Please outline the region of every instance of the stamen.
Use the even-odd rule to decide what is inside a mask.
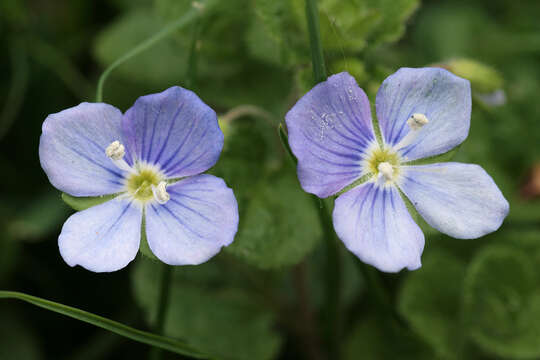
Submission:
[[[125,148],[123,144],[116,140],[111,143],[105,150],[106,155],[110,158],[117,167],[122,170],[133,173],[135,170],[131,168],[123,158],[125,154]]]
[[[391,181],[393,179],[394,175],[394,171],[393,167],[390,163],[386,162],[382,162],[378,165],[378,169],[379,173],[383,175],[387,181]]]
[[[115,160],[119,160],[123,158],[125,154],[125,149],[123,145],[118,141],[114,141],[107,147],[105,151],[107,156],[112,159]]]
[[[429,122],[428,118],[423,114],[419,113],[415,113],[411,115],[411,116],[407,121],[407,123],[413,131],[414,130],[418,130]]]
[[[164,204],[170,199],[170,195],[167,193],[166,188],[167,184],[165,181],[161,181],[157,186],[152,185],[152,189],[154,197],[158,203],[163,204]]]
[[[413,113],[407,121],[408,126],[409,124],[410,129],[409,133],[397,144],[394,147],[395,151],[401,149],[411,144],[416,138],[419,134],[421,128],[429,122],[428,118],[424,114],[418,113]]]

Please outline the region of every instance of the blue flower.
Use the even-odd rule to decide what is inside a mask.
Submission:
[[[409,213],[402,196],[406,196],[429,225],[450,236],[463,239],[477,238],[498,229],[509,210],[508,203],[489,175],[480,166],[453,162],[424,165],[413,165],[412,161],[445,153],[460,144],[468,136],[471,108],[471,96],[469,82],[442,69],[432,68],[411,69],[402,68],[383,82],[376,97],[376,113],[378,122],[372,122],[369,100],[350,74],[340,73],[317,85],[298,101],[286,116],[290,145],[298,161],[298,176],[303,189],[322,198],[345,191],[336,199],[333,214],[333,221],[336,232],[347,248],[363,261],[387,272],[396,272],[405,267],[411,270],[419,268],[424,244],[424,235]],[[375,129],[380,130],[380,140],[376,135]]]
[[[102,103],[85,103],[48,116],[43,125],[39,148],[40,162],[51,183],[58,189],[71,195],[80,197],[112,194],[116,195],[113,199],[72,215],[65,223],[59,237],[59,249],[64,260],[71,266],[80,265],[89,270],[97,272],[115,271],[124,267],[136,257],[140,245],[141,231],[145,230],[149,247],[156,257],[170,265],[199,264],[206,261],[232,242],[238,227],[238,210],[235,196],[222,179],[202,173],[217,163],[223,144],[223,135],[218,125],[216,114],[191,91],[178,87],[172,87],[164,92],[140,97],[124,115],[115,107]]]

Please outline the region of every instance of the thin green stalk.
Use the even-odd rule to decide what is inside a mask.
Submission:
[[[185,84],[187,88],[193,89],[196,87],[197,69],[198,45],[200,31],[201,25],[199,20],[196,20],[193,25],[192,36],[187,68],[186,76],[186,80]]]
[[[162,271],[162,275],[160,287],[160,295],[158,305],[155,331],[160,334],[164,333],[167,309],[170,301],[170,291],[173,272],[174,268],[166,264],[163,264]],[[200,30],[200,23],[199,19],[196,19],[193,25],[192,41],[189,53],[187,70],[186,75],[186,87],[194,88],[197,76],[197,46]],[[162,351],[158,348],[153,348],[150,353],[150,360],[158,360],[162,358]]]
[[[193,7],[190,10],[177,20],[166,26],[160,31],[138,45],[123,55],[115,61],[103,72],[98,81],[96,96],[96,102],[102,102],[103,98],[103,87],[106,80],[112,71],[113,70],[131,58],[150,48],[158,42],[174,32],[188,25],[200,17],[203,11],[207,10],[217,2],[217,0],[207,0],[202,8],[201,6]]]
[[[316,84],[326,80],[326,69],[323,54],[322,43],[320,34],[319,15],[316,0],[306,0],[306,13],[312,58],[313,74],[314,80]]]
[[[339,359],[339,347],[341,335],[341,287],[342,289],[341,259],[339,245],[337,238],[333,229],[333,223],[325,202],[312,194],[311,198],[316,209],[323,232],[323,237],[325,241],[326,257],[326,261],[325,282],[326,286],[325,293],[325,308],[324,315],[325,325],[325,332],[328,343],[329,352],[331,359]],[[297,161],[288,143],[288,137],[280,123],[278,130],[278,134],[283,146],[292,161],[296,166]]]
[[[356,256],[352,255],[354,257],[354,261],[357,266],[359,271],[364,279],[368,288],[370,289],[370,293],[377,306],[382,309],[385,313],[390,314],[395,311],[392,303],[388,294],[387,290],[381,282],[381,277],[377,270],[359,260]]]
[[[59,49],[36,37],[29,39],[29,53],[35,61],[47,68],[58,76],[69,90],[82,101],[87,101],[94,90],[92,85],[88,81],[72,62],[70,58]]]
[[[180,340],[166,337],[139,330],[109,319],[72,307],[44,299],[18,292],[8,291],[0,291],[0,298],[21,300],[30,303],[34,305],[93,325],[112,332],[129,339],[176,353],[202,359],[209,358]]]
[[[326,333],[328,341],[329,353],[331,358],[336,360],[340,358],[341,318],[340,310],[341,296],[341,265],[339,245],[333,227],[333,223],[325,203],[321,200],[314,196],[313,203],[317,208],[325,242],[327,259],[325,275],[326,289],[325,317],[326,323]],[[319,83],[326,80],[327,75],[324,61],[322,43],[320,34],[319,13],[316,0],[306,0],[306,16],[308,27],[312,60],[314,82]]]
[[[333,229],[333,224],[325,202],[315,196],[312,196],[314,206],[317,207],[320,222],[322,226],[326,255],[325,284],[325,306],[324,317],[326,325],[326,335],[328,343],[330,358],[334,360],[340,359],[340,346],[342,321],[341,318],[341,302],[342,276],[341,255],[338,240]]]
[[[165,326],[166,315],[168,307],[170,300],[170,290],[173,271],[173,267],[163,263],[162,270],[162,274],[160,286],[160,292],[157,311],[157,316],[156,323],[154,331],[159,334],[163,334]],[[151,349],[150,355],[150,359],[154,360],[158,360],[162,358],[162,349],[155,347]]]

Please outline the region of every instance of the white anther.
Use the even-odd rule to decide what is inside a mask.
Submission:
[[[421,128],[429,122],[428,118],[424,114],[418,113],[413,113],[410,118],[406,121],[411,130],[407,134],[399,143],[394,146],[394,150],[398,150],[406,147],[413,143],[419,134]]]
[[[393,179],[394,175],[394,171],[393,167],[390,163],[386,162],[382,162],[378,164],[378,171],[384,176],[387,181],[391,181]]]
[[[419,113],[415,113],[411,115],[411,116],[407,121],[407,123],[410,127],[413,130],[417,130],[421,128],[429,122],[428,118],[423,114]]]
[[[165,181],[161,181],[157,186],[152,185],[152,189],[154,197],[158,203],[163,204],[164,204],[170,199],[170,195],[168,194],[166,190],[167,184]]]
[[[123,159],[125,155],[125,146],[118,141],[113,141],[105,150],[106,154],[119,169],[129,172],[133,173],[136,171],[130,167],[128,163]]]
[[[108,157],[114,160],[119,160],[123,158],[125,154],[125,149],[123,145],[118,141],[114,141],[106,148],[105,152]]]

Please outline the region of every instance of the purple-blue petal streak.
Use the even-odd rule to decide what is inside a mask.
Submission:
[[[99,272],[110,272],[118,270],[124,267],[136,257],[139,247],[142,216],[142,209],[127,200],[114,199],[104,203],[76,213],[67,219],[63,227],[58,242],[61,255],[68,265],[72,266],[79,265],[90,271]]]
[[[423,113],[430,121],[420,129],[417,136],[413,142],[400,151],[409,161],[445,153],[458,145],[467,137],[470,123],[471,105],[471,94],[469,81],[456,76],[441,68],[401,68],[383,82],[377,94],[376,101],[376,112],[384,141],[391,146],[395,145],[407,135],[411,130],[407,124],[407,119],[414,113]]]
[[[43,124],[39,148],[39,153],[41,165],[54,187],[73,196],[95,196],[115,193],[121,191],[123,187],[123,172],[115,166],[105,153],[105,149],[115,140],[122,142],[121,123],[122,115],[120,111],[113,106],[101,103],[81,103],[79,105],[48,116]]]
[[[130,145],[134,152],[130,155],[132,159],[158,165],[168,177],[182,177],[194,175],[204,172],[215,164],[219,157],[223,144],[223,135],[218,125],[216,113],[212,109],[202,102],[198,96],[191,91],[178,87],[171,87],[163,92],[140,97],[124,116],[122,126]]]
[[[162,205],[155,203],[146,206],[146,230],[148,243],[151,250],[161,261],[171,265],[196,265],[206,261],[218,253],[222,247],[230,244],[233,240],[237,230],[239,217],[236,199],[231,189],[227,187],[223,180],[211,175],[198,175],[180,181],[167,187],[170,198],[168,202]]]
[[[411,201],[421,216],[432,226],[442,232],[453,237],[464,239],[477,238],[498,229],[509,211],[510,206],[490,176],[479,165],[455,163],[441,163],[429,165],[409,166],[403,167],[403,179],[400,185],[402,190]]]
[[[336,200],[333,215],[334,227],[339,238],[343,241],[347,248],[363,261],[385,272],[397,272],[404,268],[415,270],[421,266],[421,256],[424,245],[424,235],[409,213],[397,189],[393,186],[381,187],[372,182],[368,182],[352,189],[339,196]]]
[[[320,197],[327,197],[336,193],[349,184],[360,177],[362,172],[361,163],[366,149],[375,140],[372,126],[369,102],[363,90],[359,88],[353,77],[346,73],[340,73],[317,85],[299,100],[286,115],[286,120],[289,137],[289,143],[293,152],[298,159],[298,176],[303,189]]]

